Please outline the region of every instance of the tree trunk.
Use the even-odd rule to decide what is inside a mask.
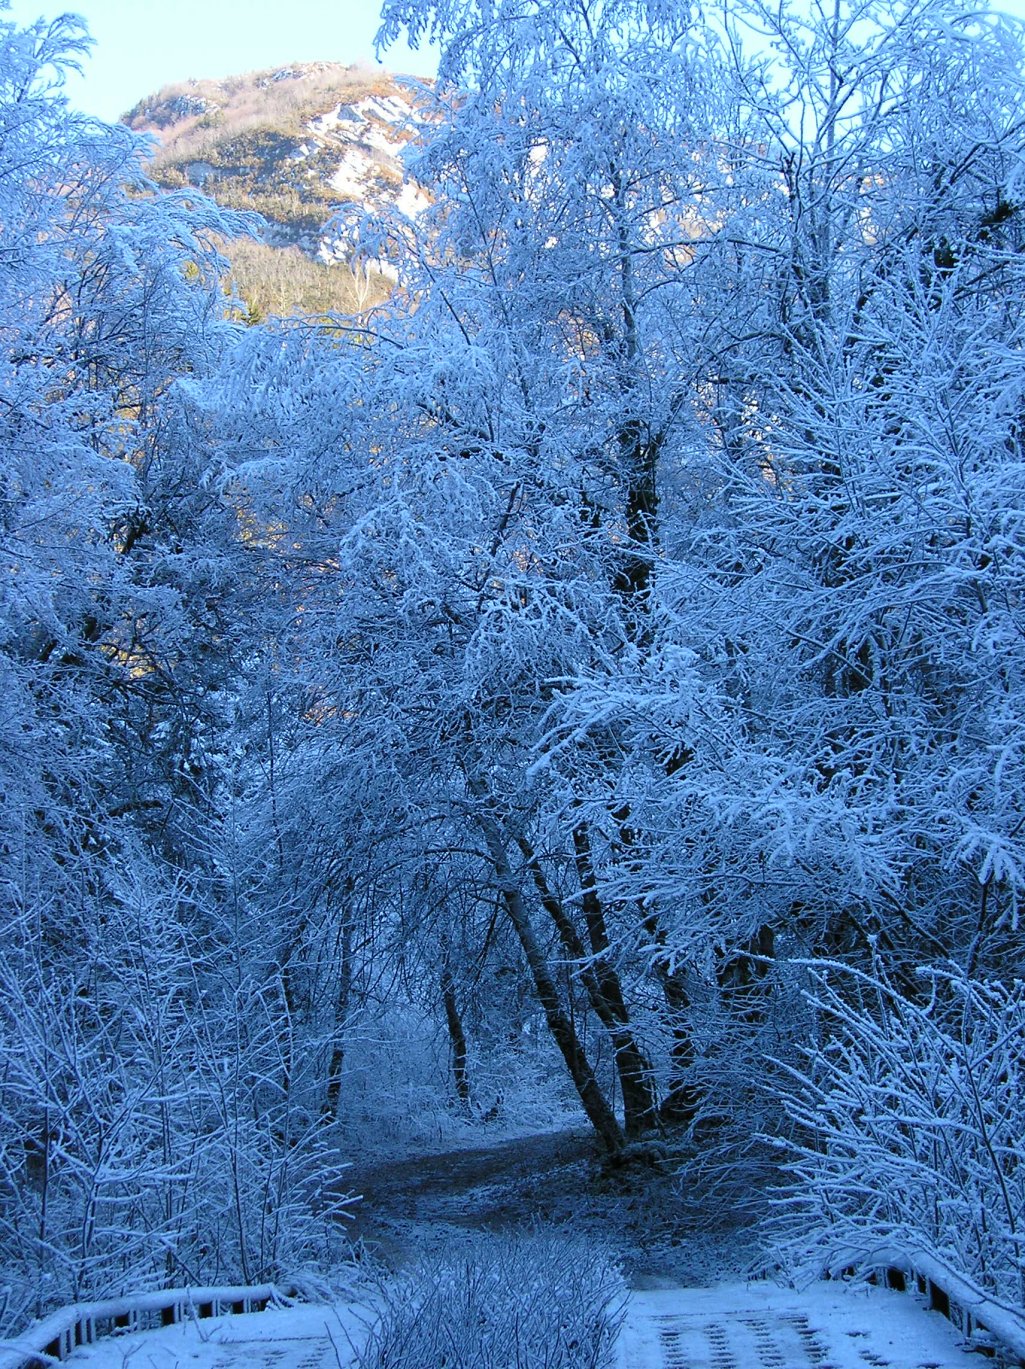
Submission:
[[[687,1127],[696,1119],[702,1099],[702,1093],[693,1080],[695,1053],[689,1018],[691,1004],[684,976],[680,971],[671,968],[668,958],[661,955],[654,960],[653,967],[666,1004],[668,1024],[672,1034],[669,1088],[658,1110],[659,1121],[674,1127]],[[619,837],[630,868],[634,873],[640,874],[640,861],[635,848],[636,838],[629,822],[629,810],[624,808],[613,814],[619,824]],[[656,914],[637,900],[638,918],[652,944],[663,950],[667,943],[666,933]]]
[[[683,1127],[690,1126],[697,1116],[702,1099],[702,1093],[693,1080],[695,1053],[690,1029],[685,1017],[690,1007],[690,1000],[679,973],[671,970],[663,961],[656,965],[656,971],[669,1012],[673,1040],[670,1052],[672,1070],[669,1089],[660,1106],[660,1118],[668,1125]]]
[[[442,969],[441,984],[443,1003],[452,1052],[452,1062],[453,1078],[457,1097],[464,1108],[469,1109],[470,1101],[470,1092],[467,1068],[467,1043],[465,1033],[456,1002],[454,981],[447,961]]]
[[[587,1116],[603,1147],[612,1155],[621,1151],[625,1143],[624,1134],[613,1111],[596,1080],[574,1026],[564,1009],[545,956],[535,936],[526,907],[509,863],[504,841],[494,820],[481,811],[477,816],[497,879],[502,900],[527,962],[538,999],[545,1014],[547,1025],[565,1061]],[[476,798],[486,800],[485,786],[476,781],[469,781],[469,788]]]
[[[701,1091],[693,1081],[695,1054],[688,1016],[691,1005],[683,975],[677,970],[672,970],[665,959],[660,958],[655,961],[654,966],[667,1008],[672,1035],[672,1045],[670,1050],[671,1072],[669,1089],[659,1108],[659,1118],[670,1126],[688,1127],[696,1118],[702,1099]],[[641,922],[653,943],[662,948],[666,942],[666,935],[655,914],[641,909]]]
[[[517,843],[526,860],[543,906],[552,919],[566,953],[579,967],[577,975],[584,986],[595,1012],[611,1038],[624,1101],[625,1130],[628,1137],[633,1140],[657,1120],[656,1102],[651,1086],[652,1070],[630,1027],[629,1017],[618,976],[609,963],[595,965],[593,956],[588,954],[572,920],[557,895],[551,890],[539,861],[526,839],[519,836]]]
[[[613,1041],[623,1096],[625,1128],[628,1138],[634,1139],[655,1125],[658,1119],[657,1103],[652,1084],[652,1070],[630,1027],[629,1013],[618,974],[609,960],[610,944],[602,904],[598,894],[587,827],[582,822],[573,829],[575,858],[583,897],[582,906],[591,949],[593,975],[600,1000],[609,1018],[606,1024]]]
[[[324,1109],[325,1115],[335,1120],[340,1120],[341,1085],[345,1056],[345,1043],[343,1034],[349,1014],[352,982],[351,949],[351,921],[347,920],[343,936],[342,954],[336,998],[331,1051],[329,1060]]]

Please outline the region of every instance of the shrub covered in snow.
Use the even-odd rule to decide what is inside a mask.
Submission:
[[[884,1246],[930,1255],[988,1292],[1019,1307],[1024,1300],[1022,1261],[1025,1224],[1025,984],[983,983],[954,968],[920,970],[915,982],[897,987],[881,975],[869,976],[836,966],[815,969],[812,1000],[821,1015],[821,1036],[787,1101],[801,1139],[791,1142],[790,1183],[777,1211],[785,1248],[802,1263],[822,1264],[863,1257]]]
[[[360,1361],[360,1369],[521,1369],[598,1369],[609,1364],[625,1305],[623,1280],[606,1252],[563,1231],[539,1234],[482,1238],[448,1260],[422,1264],[384,1291],[381,1314]]]

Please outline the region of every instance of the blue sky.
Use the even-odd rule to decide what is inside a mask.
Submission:
[[[220,77],[301,60],[374,61],[373,40],[378,24],[378,0],[10,0],[6,13],[0,0],[0,15],[21,24],[71,11],[83,16],[96,43],[83,77],[69,80],[68,94],[77,108],[111,121],[165,84],[194,77]],[[423,75],[433,72],[434,60],[430,49],[414,53],[399,45],[388,51],[383,62],[390,70]],[[998,0],[994,7],[1025,18],[1025,0]]]
[[[82,15],[96,43],[83,78],[71,78],[68,95],[77,107],[107,120],[115,120],[142,98],[168,83],[195,77],[217,77],[304,60],[373,61],[373,39],[379,22],[376,0],[223,0],[12,0],[5,14],[0,7],[0,16],[25,26],[40,17],[52,18],[68,11]],[[406,48],[394,47],[382,63],[394,71],[430,74],[434,66],[430,51],[411,54]]]

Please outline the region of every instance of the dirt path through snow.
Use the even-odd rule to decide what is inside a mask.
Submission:
[[[350,1232],[391,1268],[399,1268],[421,1255],[457,1246],[473,1233],[512,1230],[536,1224],[564,1224],[609,1246],[622,1262],[629,1281],[636,1287],[702,1285],[738,1274],[754,1254],[748,1235],[721,1212],[716,1223],[688,1224],[679,1201],[677,1161],[670,1159],[608,1171],[603,1168],[592,1135],[582,1128],[500,1141],[487,1146],[355,1166],[346,1173],[346,1187],[363,1197],[355,1206]]]

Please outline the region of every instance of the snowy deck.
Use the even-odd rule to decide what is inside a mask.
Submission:
[[[979,1369],[990,1361],[967,1351],[951,1323],[909,1296],[878,1288],[823,1283],[797,1293],[766,1284],[741,1284],[694,1290],[664,1289],[634,1292],[621,1340],[618,1369],[970,1369]]]
[[[823,1283],[797,1293],[767,1284],[730,1284],[708,1289],[665,1288],[633,1291],[619,1347],[619,1369],[981,1369],[988,1361],[966,1349],[950,1322],[912,1297],[879,1288]],[[347,1369],[366,1334],[367,1311],[352,1307],[304,1306],[181,1324],[159,1330],[126,1334],[77,1350],[66,1363],[85,1369],[120,1369],[127,1363],[162,1369]]]

